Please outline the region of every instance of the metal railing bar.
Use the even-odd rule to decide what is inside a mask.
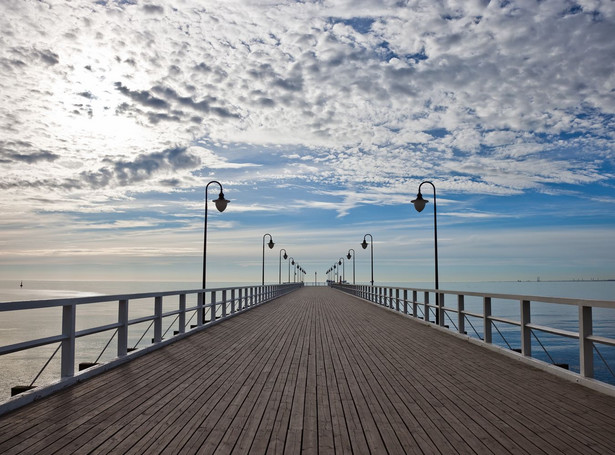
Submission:
[[[498,333],[510,350],[513,350],[512,346],[509,343],[497,326],[492,320],[491,322],[492,326],[495,328]]]
[[[465,320],[469,323],[476,335],[480,340],[484,340],[483,339],[478,332],[474,326],[471,321],[467,316],[468,313],[465,313],[464,316]]]
[[[28,387],[32,387],[35,382],[40,376],[44,370],[48,365],[51,361],[57,352],[58,352],[62,345],[62,343],[60,343],[49,359],[48,359],[39,372],[32,381]]]
[[[115,331],[97,358],[94,362],[94,363],[98,363],[98,362],[113,339],[118,332],[118,329],[115,330]]]
[[[144,337],[153,325],[154,324],[154,320],[152,320],[147,328],[134,346],[133,349],[136,349],[137,345],[141,342]]]
[[[448,313],[448,311],[444,311],[444,313],[449,320],[450,322],[454,327],[456,331],[458,331],[458,327],[457,326],[453,320]],[[455,312],[457,312],[456,310]]]
[[[552,364],[556,364],[554,360],[549,353],[538,337],[530,327],[530,331],[534,337],[538,342],[541,347],[545,353],[549,358],[550,359]]]
[[[615,373],[610,367],[606,360],[602,355],[598,349],[597,346],[593,345],[594,349],[605,365],[608,370],[615,379]]]
[[[178,313],[176,317],[167,328],[163,334],[162,335],[163,340],[164,338],[164,337],[172,327],[175,322],[179,319],[179,315]],[[164,315],[163,316],[164,318]]]

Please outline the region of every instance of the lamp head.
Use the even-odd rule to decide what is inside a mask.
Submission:
[[[365,249],[367,248],[368,244],[366,241],[365,237],[363,241],[361,244],[362,248]]]
[[[338,265],[342,265],[342,261],[340,259],[338,262]]]
[[[427,202],[430,202],[427,200],[423,199],[422,194],[419,192],[417,195],[416,199],[411,201],[414,205],[415,209],[419,212],[420,212],[424,209]]]
[[[295,265],[295,263],[294,258],[291,262],[291,265]]]
[[[223,212],[226,209],[227,205],[230,201],[225,199],[223,192],[221,191],[219,194],[218,199],[212,201],[215,203],[216,207],[219,212]]]
[[[285,252],[283,256],[283,260],[284,258],[286,260],[288,257],[287,253]]]
[[[269,248],[272,249],[273,249],[275,244],[274,243],[271,237],[270,240],[268,243]]]
[[[349,251],[346,257],[348,257],[346,258],[350,260],[352,257]]]

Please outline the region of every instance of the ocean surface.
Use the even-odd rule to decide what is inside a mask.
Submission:
[[[79,281],[38,281],[26,282],[0,281],[0,302],[49,299],[178,290],[192,290],[200,288],[199,282],[131,282]],[[479,282],[441,283],[440,288],[444,290],[587,299],[615,301],[615,281],[578,281],[574,282]],[[0,312],[0,345],[6,345],[61,333],[61,308],[8,312]],[[57,344],[37,348],[0,357],[0,403],[10,397],[10,387],[18,385],[30,385],[58,346]],[[532,342],[533,356],[546,362],[568,364],[572,371],[579,371],[578,341],[538,332]],[[532,322],[565,330],[578,331],[578,312],[576,306],[532,303]],[[76,362],[108,361],[116,357],[116,338],[111,339],[112,331],[81,338],[77,342]],[[82,305],[77,309],[77,330],[117,322],[117,302]],[[594,361],[596,379],[615,384],[615,351],[615,347],[600,345]],[[593,309],[594,334],[615,339],[615,308],[609,309]],[[506,348],[520,348],[520,335],[518,327],[497,322],[493,332],[493,343]],[[148,322],[130,327],[129,347],[142,347],[150,343],[154,333]],[[493,315],[519,320],[519,303],[514,301],[500,301],[493,299]],[[42,386],[58,379],[60,367],[58,352],[33,385]],[[129,318],[153,314],[153,298],[141,301],[131,301]],[[482,319],[469,317],[465,324],[468,335],[477,338],[483,335]],[[482,313],[482,299],[466,297],[465,306],[467,311]],[[434,283],[374,283],[380,285],[414,288],[432,288]],[[177,297],[164,300],[164,312],[177,308]],[[208,287],[247,286],[255,283],[211,283]],[[178,324],[166,320],[162,330],[172,331]],[[456,314],[444,321],[455,331]],[[454,299],[451,295],[446,301],[446,306],[456,307]],[[195,296],[188,296],[187,306],[195,305]]]

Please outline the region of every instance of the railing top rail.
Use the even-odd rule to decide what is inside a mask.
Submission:
[[[615,308],[615,301],[611,300],[601,300],[573,298],[551,297],[527,295],[505,294],[484,292],[459,291],[428,288],[415,288],[401,287],[383,285],[374,287],[388,288],[412,291],[436,293],[452,295],[458,295],[482,297],[487,297],[506,300],[525,300],[535,302],[563,304],[577,306],[584,306],[610,308]],[[354,285],[345,284],[341,286],[356,286]]]
[[[263,285],[244,285],[246,286],[227,287],[185,290],[124,294],[91,296],[87,297],[77,297],[41,300],[35,300],[0,302],[0,312],[7,311],[44,308],[69,305],[77,305],[124,300],[131,300],[185,294],[195,294],[205,292],[252,288],[259,288]],[[286,286],[282,285],[275,284],[275,286]],[[286,284],[287,287],[293,284]]]

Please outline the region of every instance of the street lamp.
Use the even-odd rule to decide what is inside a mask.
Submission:
[[[437,236],[437,226],[436,203],[436,189],[433,183],[429,181],[423,181],[419,186],[416,199],[411,201],[414,205],[415,209],[420,213],[424,208],[428,200],[423,199],[421,192],[421,186],[426,183],[431,185],[433,189],[434,199],[433,208],[434,206],[434,241],[435,263],[435,290],[439,290],[438,265]],[[436,324],[439,324],[439,305],[440,296],[436,291],[436,301],[437,305],[436,312]]]
[[[226,200],[223,193],[222,185],[217,181],[210,181],[205,188],[205,202],[204,223],[203,264],[202,284],[202,288],[205,289],[206,287],[206,262],[207,240],[207,231],[208,209],[207,203],[208,195],[208,186],[214,183],[220,186],[220,192],[217,200],[212,200],[215,204],[218,211],[222,212],[226,209],[227,205],[230,201]]]
[[[290,268],[292,264],[294,267],[295,263],[294,258],[290,257],[289,259],[288,268],[288,281],[290,284]]]
[[[262,265],[262,285],[264,285],[264,269],[265,249],[265,240],[266,236],[269,236],[270,240],[267,245],[268,245],[270,249],[273,249],[274,245],[271,234],[266,233],[263,237],[263,244]]]
[[[284,251],[283,259],[284,257],[285,261],[288,257],[287,253],[285,249],[280,249],[279,266],[279,284],[281,284],[281,265],[282,255],[282,251]]]
[[[355,279],[355,250],[351,248],[352,249],[349,249],[347,256],[346,256],[348,260],[353,259],[353,285],[355,285],[356,284]],[[351,252],[352,250],[352,256],[350,252]]]
[[[345,262],[343,257],[342,256],[339,260],[338,265],[342,265],[343,266],[342,273],[342,282],[345,282]]]
[[[365,237],[370,236],[371,252],[371,286],[375,285],[374,284],[373,273],[373,238],[371,234],[366,234],[361,245],[363,249],[367,249],[368,244]]]

